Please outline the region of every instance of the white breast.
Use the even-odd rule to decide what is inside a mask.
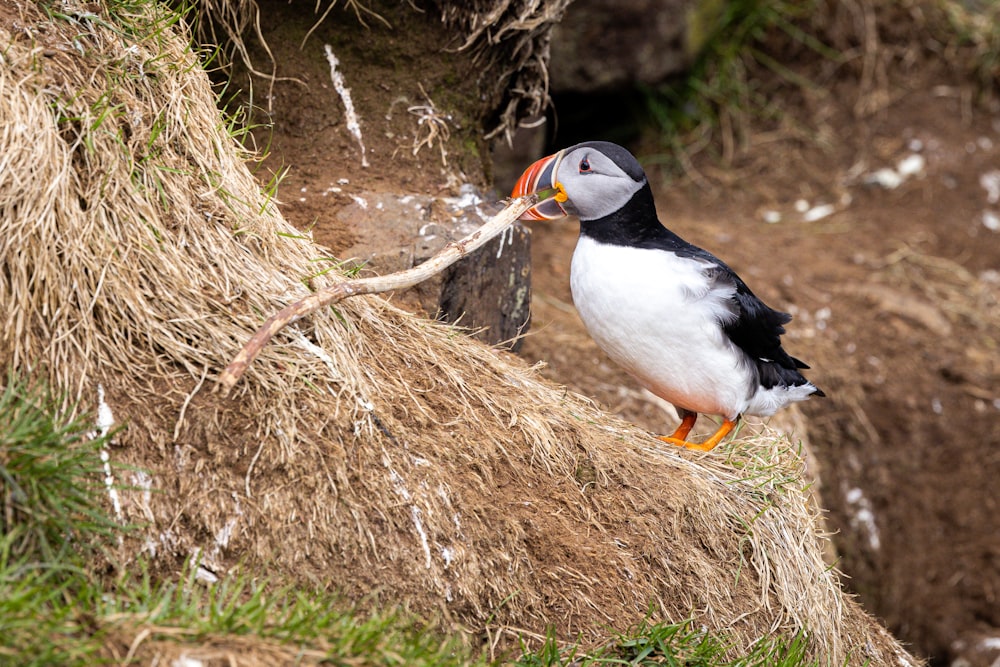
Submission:
[[[571,265],[571,286],[575,304],[590,334],[605,352],[650,391],[679,407],[697,412],[724,416],[733,419],[745,411],[756,388],[745,355],[724,334],[720,324],[734,316],[726,305],[733,294],[733,287],[713,285],[702,271],[710,265],[699,260],[681,257],[666,251],[605,245],[582,235],[577,245]]]

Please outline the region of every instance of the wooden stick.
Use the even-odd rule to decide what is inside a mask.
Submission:
[[[264,324],[242,348],[220,375],[218,381],[222,384],[224,394],[228,393],[274,335],[290,323],[308,315],[319,309],[352,296],[379,293],[411,287],[438,273],[482,246],[510,226],[527,210],[538,203],[539,198],[536,194],[511,200],[503,210],[466,237],[449,243],[435,255],[418,266],[402,271],[382,276],[349,280],[327,287],[291,304],[269,318]]]

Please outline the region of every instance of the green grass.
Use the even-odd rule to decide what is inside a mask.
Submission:
[[[414,617],[395,611],[370,614],[355,611],[333,594],[289,589],[275,590],[244,575],[225,578],[209,586],[195,581],[196,562],[188,561],[178,582],[156,582],[146,571],[136,578],[123,577],[114,584],[115,595],[103,596],[98,618],[128,619],[129,626],[150,628],[152,638],[166,638],[196,645],[201,638],[212,636],[218,641],[221,636],[253,637],[262,642],[287,645],[292,651],[304,650],[317,657],[374,664],[435,665],[464,665],[474,661],[460,637],[444,637]]]
[[[61,400],[27,382],[10,377],[0,396],[0,495],[3,532],[0,541],[0,664],[39,665],[91,665],[99,658],[107,638],[140,627],[150,629],[150,638],[165,637],[196,645],[206,636],[249,636],[304,648],[340,662],[348,658],[369,664],[456,665],[480,663],[459,635],[450,638],[429,630],[421,620],[393,611],[373,614],[357,613],[332,594],[272,587],[240,574],[207,586],[195,581],[196,562],[187,563],[177,581],[154,579],[141,559],[116,575],[96,573],[92,563],[103,561],[105,548],[128,534],[129,527],[119,525],[109,514],[104,462],[101,455],[110,436],[94,437],[92,417],[85,415],[73,420],[60,417]]]
[[[110,436],[94,437],[92,416],[66,419],[64,402],[38,386],[10,376],[0,395],[0,492],[3,531],[0,541],[0,664],[37,665],[92,665],[110,659],[108,645],[129,646],[142,631],[146,641],[161,640],[196,648],[209,638],[216,644],[227,637],[281,647],[312,660],[341,664],[400,665],[488,665],[492,664],[464,633],[446,634],[435,625],[396,609],[372,613],[352,608],[334,594],[274,585],[253,579],[246,571],[209,585],[196,581],[197,562],[188,561],[176,579],[155,577],[141,557],[125,569],[115,568],[107,549],[136,528],[118,524],[111,516],[102,453]],[[726,641],[688,620],[675,624],[642,622],[623,634],[612,634],[604,647],[588,651],[558,643],[552,635],[537,648],[522,647],[520,655],[508,656],[503,663],[527,667],[574,665],[653,665],[743,667],[765,666],[794,667],[805,665],[805,638],[765,639],[748,655],[736,659],[726,658]]]
[[[642,89],[647,123],[657,137],[664,152],[651,161],[677,166],[685,157],[706,149],[725,159],[731,158],[735,146],[746,140],[748,119],[775,120],[781,116],[781,109],[770,99],[763,82],[753,75],[752,71],[769,70],[779,78],[798,86],[813,87],[811,82],[803,79],[765,52],[765,45],[777,35],[800,44],[824,58],[835,60],[841,56],[798,26],[798,21],[813,12],[817,0],[730,0],[726,2],[703,2],[689,19],[687,42],[696,53],[693,64],[681,76],[659,86],[649,86]]]
[[[957,0],[936,0],[936,5],[944,15],[944,19],[937,22],[937,38],[943,45],[956,47],[966,52],[967,69],[976,79],[980,87],[980,94],[988,99],[996,95],[1000,76],[1000,6],[996,2],[968,3]]]
[[[60,400],[43,389],[34,386],[10,376],[0,396],[0,495],[4,512],[0,520],[6,546],[13,561],[30,556],[40,562],[62,564],[69,554],[89,551],[121,530],[102,508],[102,497],[106,492],[100,451],[106,446],[106,438],[92,437],[93,424],[82,420],[61,421],[54,416]]]
[[[65,420],[57,417],[60,400],[43,389],[10,376],[0,396],[0,501],[2,505],[0,548],[0,661],[16,656],[20,664],[84,664],[100,646],[88,639],[92,634],[76,605],[90,598],[86,561],[123,531],[103,508],[107,500],[101,451],[106,445],[106,438],[91,436],[92,424],[87,419]]]
[[[800,667],[818,663],[806,661],[806,639],[800,634],[789,640],[778,638],[763,638],[748,655],[732,658],[726,657],[727,645],[724,639],[696,626],[695,622],[689,619],[678,623],[651,623],[644,620],[625,633],[617,634],[604,646],[594,651],[584,653],[573,647],[560,649],[555,639],[550,636],[541,648],[533,652],[525,651],[523,656],[513,663],[519,667],[584,667],[602,665],[619,665],[642,666],[667,665],[673,667]]]

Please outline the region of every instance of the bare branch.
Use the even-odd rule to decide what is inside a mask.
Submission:
[[[349,280],[328,287],[289,305],[268,319],[264,324],[241,349],[220,375],[219,380],[224,393],[228,393],[274,335],[290,323],[308,315],[319,309],[355,295],[380,293],[411,287],[440,272],[477,249],[509,227],[526,211],[538,202],[538,195],[529,195],[512,201],[499,213],[466,237],[450,243],[427,261],[410,269],[382,276]]]

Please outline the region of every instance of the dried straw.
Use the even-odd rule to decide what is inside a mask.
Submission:
[[[314,275],[316,258],[329,255],[294,231],[258,187],[217,109],[210,85],[181,30],[163,27],[163,6],[150,2],[128,30],[111,29],[120,16],[89,17],[69,1],[62,6],[72,20],[49,18],[27,3],[17,24],[0,30],[0,300],[2,369],[35,370],[91,408],[100,384],[116,421],[127,425],[110,450],[113,461],[136,469],[120,493],[124,519],[144,525],[117,553],[123,563],[144,553],[159,574],[169,577],[192,552],[219,575],[237,566],[287,584],[336,588],[355,598],[376,595],[480,629],[542,631],[553,624],[560,637],[590,640],[642,618],[653,603],[658,618],[696,620],[731,637],[735,653],[764,636],[808,629],[812,654],[832,663],[916,664],[883,629],[842,593],[835,573],[826,567],[798,455],[775,437],[740,443],[727,459],[662,448],[647,434],[601,413],[589,402],[548,383],[520,361],[469,339],[453,328],[416,318],[371,295],[348,300],[284,328],[249,369],[229,400],[206,390],[267,315],[339,279]]]

